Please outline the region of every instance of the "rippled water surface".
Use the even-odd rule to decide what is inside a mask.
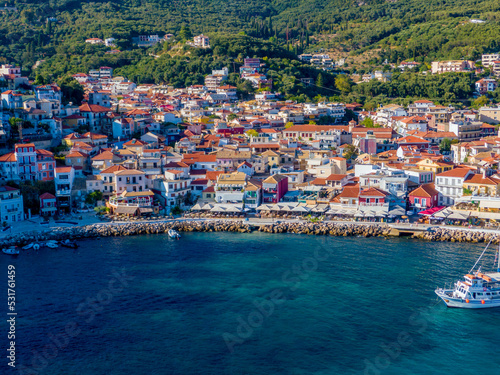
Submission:
[[[463,275],[472,265],[483,247],[472,244],[428,243],[404,239],[338,238],[275,234],[189,233],[177,242],[161,235],[104,239],[82,242],[79,250],[61,249],[24,254],[17,258],[1,257],[0,264],[6,274],[7,264],[15,264],[17,273],[17,361],[40,374],[142,374],[496,374],[500,374],[500,309],[473,311],[447,308],[436,300],[433,290]],[[485,258],[485,266],[492,267],[493,257]]]

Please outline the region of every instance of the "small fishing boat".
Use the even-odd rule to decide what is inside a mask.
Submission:
[[[9,255],[18,255],[19,253],[19,249],[17,247],[13,246],[11,247],[2,249],[2,252]]]
[[[465,308],[474,309],[500,307],[500,246],[496,255],[495,264],[497,268],[495,272],[481,272],[481,266],[475,273],[474,270],[491,243],[491,239],[490,241],[468,274],[464,275],[464,279],[456,282],[453,289],[438,288],[435,292],[443,301],[448,307]]]
[[[180,239],[181,236],[179,232],[173,229],[169,229],[167,233],[168,233],[169,237],[175,239]]]
[[[23,250],[27,250],[33,248],[34,244],[35,243],[31,243],[22,247]]]
[[[61,246],[74,249],[78,248],[79,245],[75,242],[71,241],[68,239],[60,242]]]
[[[47,242],[45,245],[50,248],[57,248],[59,247],[57,243],[58,242]]]

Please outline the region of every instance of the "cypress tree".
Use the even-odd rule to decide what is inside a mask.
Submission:
[[[324,87],[323,86],[323,81],[321,73],[319,73],[316,80],[316,86]]]

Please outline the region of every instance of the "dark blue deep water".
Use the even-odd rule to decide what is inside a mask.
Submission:
[[[471,244],[429,243],[406,239],[344,238],[269,234],[191,233],[176,241],[161,235],[83,241],[78,251],[63,248],[24,254],[15,259],[5,256],[0,259],[1,272],[6,276],[8,263],[15,265],[17,282],[17,369],[9,369],[4,358],[0,368],[0,374],[16,373],[57,375],[132,374],[316,374],[500,374],[500,309],[473,311],[447,308],[436,300],[433,290],[467,273],[483,247]],[[6,350],[8,326],[4,323],[0,341]],[[494,260],[489,256],[484,262],[490,267]]]

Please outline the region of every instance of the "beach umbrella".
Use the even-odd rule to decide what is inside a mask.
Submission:
[[[387,212],[392,215],[399,216],[405,215],[405,211],[404,209],[400,207],[397,207]]]
[[[334,215],[338,214],[338,211],[336,210],[331,209],[327,211],[326,214],[329,215]]]
[[[214,212],[225,212],[225,210],[223,206],[215,206],[209,211]]]
[[[377,217],[383,217],[387,216],[387,214],[383,212],[378,212],[374,215]]]
[[[242,211],[237,207],[235,206],[228,206],[225,211],[225,212],[238,213]]]
[[[375,212],[371,211],[366,211],[364,214],[365,217],[373,217],[375,216]]]
[[[211,210],[214,206],[213,204],[207,203],[206,204],[202,206],[202,210]]]
[[[292,212],[304,213],[308,213],[309,211],[309,210],[306,206],[300,205],[297,206],[292,209]]]
[[[319,205],[313,208],[312,211],[313,212],[323,213],[328,209],[328,205],[322,204],[320,205]]]
[[[461,213],[457,212],[453,212],[446,218],[456,220],[465,220],[469,217]]]
[[[202,210],[202,206],[198,203],[194,205],[191,209],[192,210],[197,211]]]
[[[259,206],[255,209],[258,211],[270,211],[270,207],[268,205],[264,204]]]
[[[433,217],[442,218],[447,218],[453,213],[450,210],[446,209],[444,209],[434,214]]]
[[[363,212],[359,211],[357,211],[354,215],[354,217],[364,217],[364,216]]]

